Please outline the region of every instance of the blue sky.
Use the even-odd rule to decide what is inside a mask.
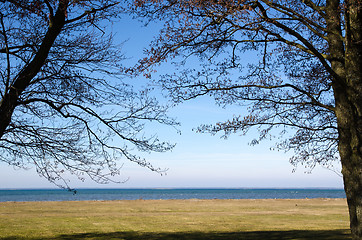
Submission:
[[[166,153],[148,154],[143,154],[154,166],[168,169],[167,174],[163,176],[132,163],[125,161],[122,171],[122,175],[117,179],[121,181],[128,179],[125,183],[117,184],[100,185],[89,180],[82,182],[72,179],[70,186],[74,188],[118,188],[195,187],[246,188],[285,188],[326,187],[343,188],[342,178],[334,172],[318,166],[309,175],[301,165],[293,174],[293,167],[288,160],[292,153],[287,153],[268,150],[274,143],[265,141],[255,146],[249,146],[248,142],[255,137],[255,133],[251,132],[244,137],[237,134],[230,136],[227,140],[207,134],[195,133],[192,129],[203,123],[212,123],[225,120],[242,111],[240,107],[233,106],[223,109],[216,106],[210,98],[200,98],[177,106],[170,110],[169,115],[178,119],[182,124],[179,128],[182,132],[181,136],[171,127],[160,127],[157,131],[161,139],[177,143],[174,150]],[[113,26],[113,28],[119,41],[128,40],[124,45],[126,56],[136,56],[129,60],[129,64],[142,54],[142,50],[151,39],[153,34],[157,33],[156,26],[151,26],[147,28],[141,28],[139,23],[128,18]],[[24,170],[16,170],[0,162],[0,188],[54,188],[54,186],[38,176],[34,169]],[[167,71],[162,66],[159,71]]]
[[[232,135],[228,140],[222,139],[218,136],[213,136],[193,132],[192,128],[202,123],[215,121],[224,119],[235,111],[235,106],[230,109],[221,109],[213,105],[211,101],[203,101],[199,100],[181,105],[171,110],[170,115],[178,117],[182,124],[182,135],[177,134],[172,128],[166,127],[160,130],[160,138],[178,143],[172,152],[143,155],[156,166],[163,168],[168,168],[167,174],[162,176],[132,163],[125,161],[119,181],[129,179],[126,183],[118,184],[98,185],[89,180],[83,183],[73,179],[70,185],[75,188],[105,188],[182,187],[261,188],[286,188],[323,187],[342,188],[342,178],[332,171],[317,166],[310,174],[305,173],[306,169],[302,167],[297,168],[296,172],[292,174],[293,166],[287,161],[292,154],[269,150],[273,142],[265,141],[255,146],[249,146],[247,142],[255,136],[251,135],[244,136]],[[3,165],[0,169],[0,188],[53,188],[54,186],[38,176],[33,169],[27,171],[14,169]]]

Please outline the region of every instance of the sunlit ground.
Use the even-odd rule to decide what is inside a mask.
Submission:
[[[309,199],[287,200],[195,200],[143,200],[121,201],[90,201],[68,202],[12,202],[0,203],[0,239],[231,239],[343,239],[349,239],[348,220],[348,213],[345,199]]]

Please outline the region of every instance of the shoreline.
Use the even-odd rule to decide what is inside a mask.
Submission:
[[[211,189],[207,188],[203,189],[188,189],[182,188],[184,189],[79,189],[73,192],[60,189],[50,190],[43,189],[37,190],[0,190],[0,202],[22,202],[27,201],[31,202],[36,201],[75,201],[98,200],[134,200],[141,199],[145,200],[162,199],[168,200],[185,199],[298,199],[331,198],[345,198],[345,194],[344,190],[338,189],[229,189]]]
[[[341,187],[130,187],[122,188],[114,187],[106,188],[108,187],[103,188],[91,187],[83,187],[79,188],[73,188],[76,190],[345,190]],[[12,187],[8,188],[0,188],[0,191],[5,190],[53,190],[68,191],[67,189],[57,188],[56,187],[52,188],[43,188],[39,187],[29,188],[23,188]]]
[[[90,202],[88,203],[97,202],[111,202],[109,203],[120,202],[144,201],[151,202],[165,202],[170,201],[168,202],[177,201],[193,202],[206,201],[204,202],[211,201],[243,201],[247,202],[248,201],[252,202],[259,201],[263,202],[266,201],[333,201],[342,200],[347,201],[346,198],[269,198],[239,199],[219,199],[221,198],[205,199],[194,198],[184,199],[145,199],[142,198],[138,199],[129,199],[107,200],[64,200],[42,201],[0,201],[0,205],[3,203],[68,203],[66,202],[73,203],[81,202],[85,203]]]

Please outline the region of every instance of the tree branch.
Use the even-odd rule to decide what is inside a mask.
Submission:
[[[337,80],[341,80],[341,78],[331,67],[323,56],[309,41],[302,37],[299,33],[284,25],[277,21],[272,20],[274,19],[269,18],[265,9],[258,1],[257,4],[259,9],[260,9],[265,20],[270,23],[290,34],[290,35],[295,37],[300,41],[310,50],[313,55],[317,57],[321,63],[330,74]]]

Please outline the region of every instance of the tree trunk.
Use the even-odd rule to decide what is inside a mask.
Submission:
[[[344,183],[344,187],[348,204],[350,219],[350,226],[353,240],[362,240],[362,89],[361,72],[352,74],[352,70],[347,66],[350,64],[346,64],[346,72],[348,72],[345,83],[334,87],[336,106],[335,112],[337,119],[339,137],[338,140],[338,148],[342,165],[342,171]]]
[[[354,109],[351,107],[347,109],[341,110],[339,115],[337,113],[339,133],[339,149],[342,165],[342,171],[344,183],[344,187],[346,194],[348,204],[350,219],[350,226],[352,235],[354,240],[362,240],[362,158],[361,119],[361,115],[357,116],[353,113]],[[348,107],[348,103],[342,104]]]
[[[337,119],[339,137],[338,138],[338,147],[342,165],[342,171],[350,218],[350,226],[353,240],[362,240],[362,45],[361,2],[354,0],[345,0],[345,37],[344,41],[342,40],[341,21],[339,17],[339,8],[340,1],[336,0],[329,0],[327,3],[327,18],[329,51],[331,58],[331,67],[339,77],[334,79],[333,85],[335,100],[335,112]]]
[[[346,48],[345,59],[346,87],[347,85],[346,97],[349,102],[349,108],[346,113],[345,120],[337,122],[341,126],[339,148],[342,164],[342,170],[349,209],[351,228],[353,239],[362,239],[362,26],[361,1],[352,0],[347,1],[346,22]]]

